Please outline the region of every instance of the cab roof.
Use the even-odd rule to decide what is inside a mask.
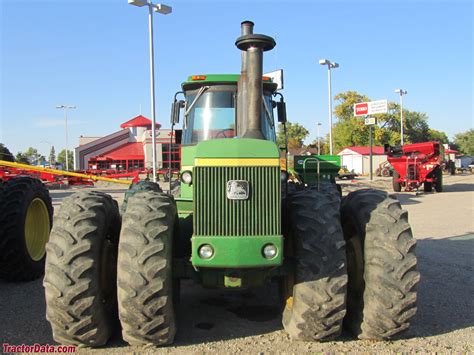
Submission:
[[[188,77],[186,81],[181,84],[183,90],[191,90],[201,86],[204,83],[213,85],[223,84],[227,84],[232,85],[237,83],[240,77],[240,74],[202,74],[198,75],[192,75]],[[277,87],[277,84],[273,82],[270,77],[264,76],[263,79],[263,83],[264,89],[272,91],[276,91]]]

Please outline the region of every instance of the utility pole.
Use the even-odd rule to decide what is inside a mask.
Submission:
[[[66,146],[65,153],[65,161],[66,159],[65,166],[66,164],[65,169],[67,171],[69,171],[68,152],[68,125],[67,110],[70,109],[76,109],[76,106],[68,105],[59,105],[55,107],[58,109],[62,109],[64,110],[65,124],[65,142]]]

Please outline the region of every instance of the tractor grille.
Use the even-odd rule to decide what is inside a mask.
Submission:
[[[280,167],[195,167],[193,180],[195,208],[194,219],[194,234],[204,236],[241,236],[280,235]],[[244,180],[249,182],[249,198],[244,200],[232,200],[227,198],[226,189],[228,180]]]

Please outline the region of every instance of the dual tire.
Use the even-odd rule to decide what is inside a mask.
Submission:
[[[407,329],[416,311],[416,287],[420,277],[416,270],[415,241],[408,223],[407,212],[402,210],[399,202],[382,191],[367,189],[353,192],[343,199],[340,209],[336,193],[308,191],[299,192],[289,196],[286,210],[289,217],[286,230],[286,238],[293,241],[287,248],[296,264],[295,274],[289,276],[284,284],[292,286],[286,288],[287,301],[283,316],[283,325],[292,338],[300,340],[329,340],[339,335],[343,325],[360,339],[388,339]]]
[[[29,281],[39,278],[44,274],[46,245],[52,225],[53,215],[53,208],[49,192],[40,180],[28,177],[18,177],[0,185],[0,278],[7,281]]]
[[[415,254],[416,243],[409,224],[407,212],[401,208],[400,203],[383,191],[367,189],[350,193],[343,201],[341,207],[341,216],[346,244],[348,267],[348,279],[347,312],[344,322],[346,327],[360,339],[388,339],[409,328],[410,320],[416,313],[416,286],[421,276],[416,270],[417,260]]]
[[[161,192],[142,189],[128,196],[126,209],[121,219],[117,203],[108,195],[98,192],[85,192],[77,193],[65,199],[57,216],[47,248],[45,287],[48,320],[52,326],[54,340],[62,344],[71,344],[95,347],[104,345],[118,328],[120,319],[124,339],[132,345],[145,344],[164,345],[172,342],[175,334],[175,323],[172,291],[172,239],[176,208],[173,198]]]

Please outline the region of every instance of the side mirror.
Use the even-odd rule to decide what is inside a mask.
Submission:
[[[170,121],[172,125],[179,123],[180,113],[181,108],[184,107],[184,101],[182,100],[177,101],[173,102],[171,110],[171,117]]]
[[[180,129],[176,129],[174,133],[175,133],[175,144],[181,144],[182,138],[182,130]]]
[[[287,121],[286,108],[286,104],[284,101],[281,101],[277,102],[278,121],[278,122],[282,123],[286,123]]]

